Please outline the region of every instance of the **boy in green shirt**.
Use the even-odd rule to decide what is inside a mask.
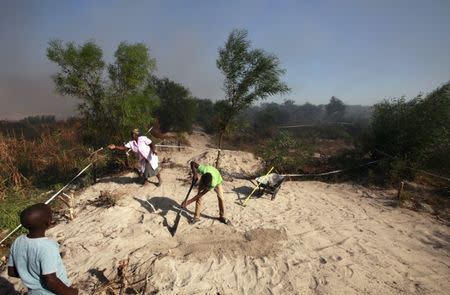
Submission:
[[[196,204],[194,222],[200,221],[201,206],[202,198],[208,191],[213,190],[216,192],[218,200],[219,212],[220,216],[218,220],[227,225],[230,221],[224,217],[223,191],[222,186],[222,178],[220,173],[215,167],[207,165],[200,165],[193,161],[190,164],[193,175],[193,178],[196,183],[201,173],[201,177],[198,189],[198,194],[189,200],[183,202],[182,207],[185,208],[194,201]]]

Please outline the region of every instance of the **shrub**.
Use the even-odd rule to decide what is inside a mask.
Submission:
[[[393,161],[401,161],[397,164],[392,164],[392,167],[403,166],[413,167],[416,166],[425,169],[429,169],[445,175],[450,176],[450,124],[450,82],[441,87],[426,96],[420,95],[409,101],[404,98],[386,100],[376,105],[375,106],[371,127],[371,140],[370,145],[384,153],[393,156]]]
[[[160,79],[153,77],[153,86],[161,102],[158,111],[157,111],[161,125],[162,132],[172,131],[179,132],[187,131],[188,132],[192,132],[192,126],[196,117],[197,111],[197,104],[194,98],[191,97],[189,90],[180,84],[166,78]]]
[[[304,139],[302,140],[294,138],[291,133],[284,131],[280,131],[271,139],[263,152],[261,153],[264,160],[268,166],[273,166],[277,168],[277,170],[285,172],[294,173],[302,171],[303,166],[307,163],[311,156],[313,151],[314,143],[313,141]]]

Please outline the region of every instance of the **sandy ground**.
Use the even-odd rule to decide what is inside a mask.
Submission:
[[[218,153],[213,150],[204,150],[205,145],[197,144],[194,149],[170,153],[162,151],[159,156],[167,161],[162,172],[164,183],[160,188],[153,185],[143,187],[134,182],[134,174],[129,174],[107,178],[77,194],[76,218],[72,221],[62,222],[49,230],[48,235],[60,242],[64,261],[71,279],[83,290],[82,294],[91,294],[95,288],[101,294],[108,294],[107,286],[111,288],[120,260],[129,259],[127,274],[129,283],[129,292],[145,288],[146,293],[171,294],[447,294],[450,289],[450,229],[429,216],[396,207],[393,198],[394,192],[372,190],[352,184],[329,184],[318,182],[285,182],[274,201],[267,196],[250,200],[247,207],[240,206],[240,201],[254,188],[250,181],[235,177],[258,173],[259,160],[250,154],[238,152],[226,152],[221,163],[228,178],[224,183],[226,214],[233,225],[222,225],[216,218],[218,213],[217,198],[213,193],[206,194],[202,221],[192,225],[188,223],[191,214],[183,214],[175,237],[171,236],[167,228],[173,224],[176,214],[172,206],[181,203],[189,188],[188,161],[193,158],[212,163]],[[93,206],[90,202],[98,197],[101,191],[110,191],[118,200],[115,206],[108,208]],[[9,279],[19,291],[23,289],[18,280]],[[204,136],[197,134],[199,142]],[[149,203],[155,207],[155,213]]]

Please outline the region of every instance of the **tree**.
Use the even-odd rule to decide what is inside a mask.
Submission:
[[[149,49],[144,43],[130,44],[125,42],[121,42],[116,50],[115,55],[116,60],[114,64],[109,65],[109,76],[112,82],[112,85],[116,93],[122,96],[136,92],[142,89],[150,75],[156,66],[156,60],[149,56]]]
[[[121,138],[125,138],[129,137],[131,129],[137,128],[144,132],[150,127],[155,111],[158,107],[160,102],[156,94],[148,90],[147,92],[129,95],[126,99],[122,101],[121,105],[121,109],[123,114],[120,119],[120,126],[121,124],[120,134]]]
[[[57,92],[61,94],[78,98],[80,102],[78,108],[82,119],[83,127],[82,131],[84,141],[95,146],[100,146],[112,141],[117,141],[129,135],[130,126],[144,128],[153,120],[152,114],[157,104],[157,99],[152,91],[146,91],[148,79],[155,67],[155,60],[150,57],[148,47],[141,43],[133,44],[122,42],[115,53],[115,62],[108,66],[109,78],[105,75],[106,65],[103,59],[103,52],[92,40],[77,47],[72,41],[65,44],[59,40],[49,41],[49,46],[47,50],[47,57],[58,65],[60,69],[58,73],[53,76]],[[142,120],[148,122],[143,127]]]
[[[87,42],[80,46],[76,46],[72,41],[64,45],[61,40],[51,40],[47,52],[47,57],[54,62],[60,67],[60,71],[52,77],[56,85],[57,92],[61,94],[79,98],[82,100],[78,107],[83,116],[96,115],[101,112],[101,103],[105,96],[105,88],[102,80],[105,64],[102,50],[92,41]]]
[[[197,106],[197,112],[196,119],[195,121],[203,128],[206,133],[211,133],[209,134],[215,133],[216,129],[213,123],[215,116],[215,104],[209,99],[198,99],[196,100]]]
[[[283,106],[275,103],[270,103],[268,104],[264,104],[261,109],[256,115],[254,123],[254,129],[256,133],[261,136],[271,136],[276,133],[280,125],[286,124],[286,123],[289,118],[289,114],[286,108],[283,108]]]
[[[247,108],[254,102],[274,95],[287,93],[289,89],[285,83],[280,80],[280,76],[284,74],[285,70],[280,67],[280,61],[275,55],[267,53],[261,49],[250,49],[250,41],[247,39],[248,31],[235,29],[229,35],[224,47],[219,49],[219,56],[216,62],[218,68],[225,77],[224,83],[225,99],[223,104],[221,120],[218,131],[219,135],[219,147],[221,147],[224,134],[232,121],[239,112]]]
[[[397,99],[386,100],[380,103],[375,105],[371,126],[372,146],[381,151],[394,156],[395,161],[402,161],[408,166],[418,166],[429,169],[445,175],[450,175],[450,131],[450,82],[425,96],[420,95],[408,101],[404,97]]]
[[[340,121],[343,118],[346,107],[344,103],[339,99],[333,96],[332,96],[328,104],[325,106],[327,118],[330,120]]]
[[[196,117],[197,109],[197,105],[195,101],[191,96],[189,90],[182,85],[167,78],[160,79],[153,76],[152,81],[152,85],[161,101],[158,113],[162,131],[175,131],[179,132],[184,131],[192,132],[192,126]]]

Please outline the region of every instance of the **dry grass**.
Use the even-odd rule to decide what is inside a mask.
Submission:
[[[19,152],[21,144],[24,141],[18,139],[5,137],[0,135],[0,176],[1,180],[0,187],[0,199],[4,198],[4,193],[7,188],[12,186],[17,188],[29,184],[28,180],[20,171],[18,166],[18,162],[20,157]]]
[[[88,204],[97,207],[109,208],[115,206],[120,197],[118,194],[115,194],[109,191],[101,191],[99,196],[96,199],[88,201]]]
[[[19,190],[33,185],[39,187],[57,183],[65,180],[76,170],[83,164],[83,161],[90,153],[89,149],[81,144],[78,134],[78,124],[73,124],[72,126],[55,130],[45,130],[41,133],[40,137],[34,140],[28,140],[21,136],[5,136],[0,134],[0,199],[4,197],[5,192],[9,189]]]

